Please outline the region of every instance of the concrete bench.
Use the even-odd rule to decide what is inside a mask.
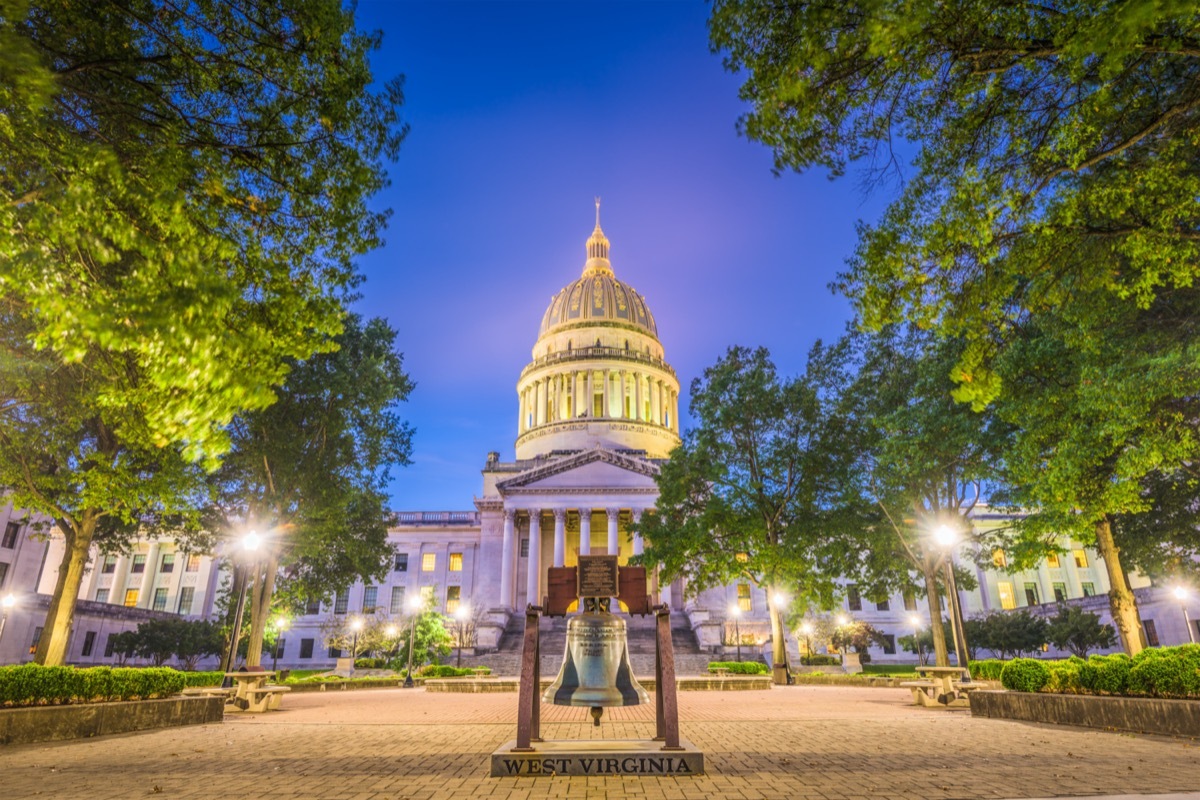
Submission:
[[[232,696],[235,691],[234,687],[207,686],[201,687],[189,687],[184,689],[182,694],[186,696]]]
[[[914,704],[924,707],[969,707],[969,702],[965,696],[965,692],[984,687],[967,684],[963,686],[955,685],[954,690],[947,696],[944,684],[940,681],[931,681],[920,680],[900,682],[900,687],[910,689],[913,696]]]
[[[913,681],[904,681],[899,684],[900,687],[910,689],[913,697],[914,704],[923,706],[928,704],[927,699],[932,698],[936,699],[934,694],[939,687],[939,683],[931,680],[917,680]]]
[[[280,710],[282,695],[291,691],[291,687],[276,685],[267,685],[256,688],[252,687],[244,689],[241,697],[234,697],[234,705],[243,710],[250,713],[260,713],[272,710]]]

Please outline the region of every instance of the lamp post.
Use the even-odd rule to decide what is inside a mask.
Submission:
[[[807,654],[811,659],[813,652],[811,637],[814,631],[814,626],[812,622],[806,620],[801,624],[800,629],[801,633],[805,636],[805,642]]]
[[[964,683],[970,682],[969,665],[963,623],[961,604],[954,574],[954,561],[953,548],[957,541],[957,534],[954,529],[947,525],[941,525],[934,531],[934,539],[945,551],[945,576],[951,616],[952,631],[954,638],[958,666],[965,671],[962,679]]]
[[[737,658],[738,663],[742,661],[740,646],[741,641],[740,632],[740,623],[741,607],[736,602],[730,605],[729,612],[734,621],[735,627],[735,639]]]
[[[281,635],[289,628],[289,621],[285,618],[279,618],[276,622],[276,636],[275,645],[272,650],[272,671],[277,671],[277,662],[279,655],[281,640]]]
[[[365,623],[361,617],[356,617],[350,620],[349,626],[352,632],[351,663],[351,669],[353,669],[353,663],[357,657],[357,642],[360,631],[363,629]]]
[[[232,590],[237,596],[236,606],[229,646],[222,667],[225,676],[222,682],[224,688],[232,687],[233,679],[229,675],[233,670],[237,652],[245,604],[250,565],[261,542],[261,535],[251,530],[241,538],[241,548],[244,557],[249,563],[239,565],[235,560],[233,567],[234,579]]]
[[[914,630],[914,637],[915,647],[918,657],[918,664],[924,666],[924,659],[921,641],[921,619],[917,615],[913,615],[908,619]]]
[[[389,655],[389,663],[393,657],[394,658],[397,639],[398,629],[395,624],[390,624],[385,627],[384,632],[385,637],[387,638],[391,645],[388,649]],[[391,669],[390,663],[387,668]]]
[[[463,643],[464,626],[469,615],[469,607],[461,603],[455,610],[454,615],[456,621],[457,633],[456,638],[457,646],[456,667],[461,669],[461,659]]]
[[[0,606],[3,610],[3,616],[0,616],[0,638],[2,638],[3,633],[10,610],[14,608],[16,604],[16,598],[14,594],[9,593],[0,600]]]
[[[1176,598],[1180,603],[1184,618],[1185,624],[1188,634],[1189,643],[1195,643],[1195,636],[1192,627],[1187,608],[1187,603],[1190,593],[1186,587],[1179,585],[1174,588],[1173,593]]]
[[[410,645],[408,653],[408,660],[406,676],[404,683],[404,688],[411,688],[415,685],[412,677],[413,657],[413,653],[415,646],[415,628],[419,616],[418,612],[424,603],[419,595],[414,595],[409,601],[408,605],[412,613],[412,619],[410,627]]]

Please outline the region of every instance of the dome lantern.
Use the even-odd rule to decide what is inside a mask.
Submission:
[[[595,227],[586,244],[587,258],[582,275],[584,277],[598,273],[613,274],[609,258],[609,241],[603,232],[600,223],[600,197],[595,197],[596,221]]]

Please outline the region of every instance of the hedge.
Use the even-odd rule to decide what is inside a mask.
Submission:
[[[1050,667],[1044,662],[1039,660],[1026,658],[1018,658],[1010,661],[1004,666],[1001,672],[1001,681],[1004,688],[1015,691],[1032,692],[1037,692],[1047,685],[1050,679]]]
[[[972,676],[985,678],[997,663],[1002,665],[1000,677],[1005,688],[1018,691],[1041,691],[1051,693],[1070,693],[1171,698],[1200,698],[1200,645],[1189,644],[1171,647],[1147,648],[1132,658],[1122,653],[1092,656],[1086,660],[1075,657],[1060,661],[1045,661],[1034,659],[1018,659],[1008,662],[976,662],[972,664]]]
[[[195,687],[218,686],[222,683],[224,675],[221,671],[205,671],[201,672],[183,672],[179,673],[184,677],[185,687]]]
[[[756,661],[748,661],[742,662],[735,661],[731,662],[710,662],[708,665],[708,672],[714,672],[719,668],[727,669],[730,673],[737,674],[755,675],[768,673],[768,668],[765,663]]]
[[[476,668],[459,668],[448,665],[427,665],[417,672],[417,676],[432,678],[459,677],[470,676],[476,674]],[[481,667],[480,670],[487,670],[481,674],[490,674],[492,669],[485,667]]]
[[[1127,681],[1126,693],[1169,698],[1200,697],[1200,645],[1192,644],[1161,648],[1147,648],[1132,659]]]
[[[801,657],[801,664],[804,666],[840,666],[842,662],[839,656],[816,654],[811,655],[805,655]]]
[[[390,660],[386,658],[360,658],[355,660],[354,665],[354,669],[387,669]]]
[[[969,671],[972,678],[980,680],[991,680],[998,681],[1001,677],[1001,671],[1007,662],[999,659],[984,659],[986,660],[969,661]]]
[[[10,707],[148,699],[176,694],[182,691],[186,682],[184,673],[168,668],[117,668],[105,667],[83,668],[26,664],[14,666],[0,667],[0,705]]]

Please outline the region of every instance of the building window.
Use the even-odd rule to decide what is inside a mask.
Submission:
[[[2,548],[11,549],[15,548],[16,541],[20,530],[20,523],[10,522],[6,524],[2,542]]]
[[[389,609],[389,613],[394,615],[403,613],[405,593],[405,587],[401,586],[392,587],[390,604]]]
[[[1067,592],[1065,583],[1057,582],[1052,584],[1055,601],[1060,603],[1067,600]]]
[[[463,568],[463,557],[462,553],[449,553],[449,571],[454,572],[461,572]]]
[[[847,606],[849,611],[862,611],[862,602],[857,585],[853,584],[848,584],[846,588],[847,596]]]
[[[377,606],[378,587],[372,586],[364,587],[362,610],[362,614],[374,614]]]
[[[164,587],[160,587],[155,590],[152,603],[152,610],[157,611],[165,611],[167,604],[167,596],[168,590]]]
[[[895,636],[892,634],[884,634],[882,637],[882,647],[884,654],[891,655],[896,654]]]
[[[101,570],[102,574],[111,574],[115,572],[117,560],[117,556],[110,554],[104,557],[103,565]]]
[[[1077,568],[1087,568],[1089,564],[1086,552],[1081,549],[1075,549],[1073,553],[1075,564]]]
[[[1147,619],[1142,622],[1146,637],[1148,647],[1158,647],[1160,643],[1157,633],[1155,623],[1153,619]]]
[[[5,562],[0,562],[0,587],[1,589],[4,585],[9,567],[9,564]]]
[[[915,594],[910,591],[905,591],[903,594],[903,603],[905,611],[917,611],[917,600]]]
[[[318,598],[308,598],[306,602],[305,611],[305,615],[318,615],[320,612],[321,600]]]
[[[97,590],[95,598],[95,602],[100,603],[108,603],[110,590],[106,588],[102,588]]]
[[[1082,582],[1081,587],[1082,593],[1084,597],[1090,597],[1095,595],[1095,588],[1093,582]]]
[[[1032,582],[1025,582],[1024,589],[1027,606],[1035,606],[1040,604],[1040,598],[1037,584]]]
[[[997,548],[992,551],[992,562],[995,568],[1003,569],[1007,567],[1007,560],[1006,555],[1002,549]]]
[[[460,604],[461,590],[461,586],[448,586],[446,594],[446,613],[453,614],[458,610]]]
[[[749,559],[748,553],[744,552],[738,552],[735,556],[736,561],[740,563],[748,563]]]
[[[436,554],[432,553],[425,553],[422,557],[422,572],[433,572],[436,568]]]
[[[146,561],[146,554],[134,554],[132,558],[132,565],[130,570],[131,574],[135,574],[144,573]]]
[[[90,657],[93,653],[96,636],[96,631],[87,631],[85,636],[81,653],[82,657]]]
[[[201,554],[188,554],[187,561],[185,567],[185,572],[198,572],[200,569],[202,558]]]
[[[422,610],[428,609],[432,606],[434,599],[434,587],[429,585],[420,587],[422,603]]]
[[[104,656],[105,658],[109,658],[113,656],[115,648],[115,641],[116,633],[111,633],[107,635]]]
[[[527,558],[529,555],[529,538],[522,538],[520,544],[519,556],[522,558]]]
[[[342,652],[340,648],[334,647],[330,647],[328,651],[328,658],[342,658]]]
[[[408,553],[396,553],[394,559],[394,572],[407,572],[408,566]]]
[[[313,655],[315,639],[310,638],[303,638],[301,641],[301,645],[299,657],[301,659],[311,659]]]
[[[336,596],[334,608],[334,615],[342,615],[347,613],[349,600],[349,591],[339,592]]]
[[[887,599],[883,599],[885,600],[877,601],[876,606],[878,611],[890,611],[890,601]]]
[[[162,555],[160,566],[160,573],[169,573],[173,572],[175,557],[175,553],[167,553]]]
[[[1061,567],[1060,559],[1058,553],[1052,553],[1047,556],[1047,563],[1048,567],[1056,569]]]
[[[1016,607],[1013,585],[1011,582],[998,582],[997,586],[1002,609],[1009,610]]]
[[[123,605],[126,607],[134,607],[137,605],[138,595],[138,589],[128,589],[126,591]]]
[[[752,611],[752,604],[749,584],[738,584],[737,588],[738,606],[744,612],[748,612]]]
[[[28,651],[31,656],[36,653],[37,646],[43,631],[43,627],[40,626],[35,628],[31,643]]]
[[[194,596],[194,587],[182,587],[180,590],[178,608],[177,613],[182,616],[191,615]]]

